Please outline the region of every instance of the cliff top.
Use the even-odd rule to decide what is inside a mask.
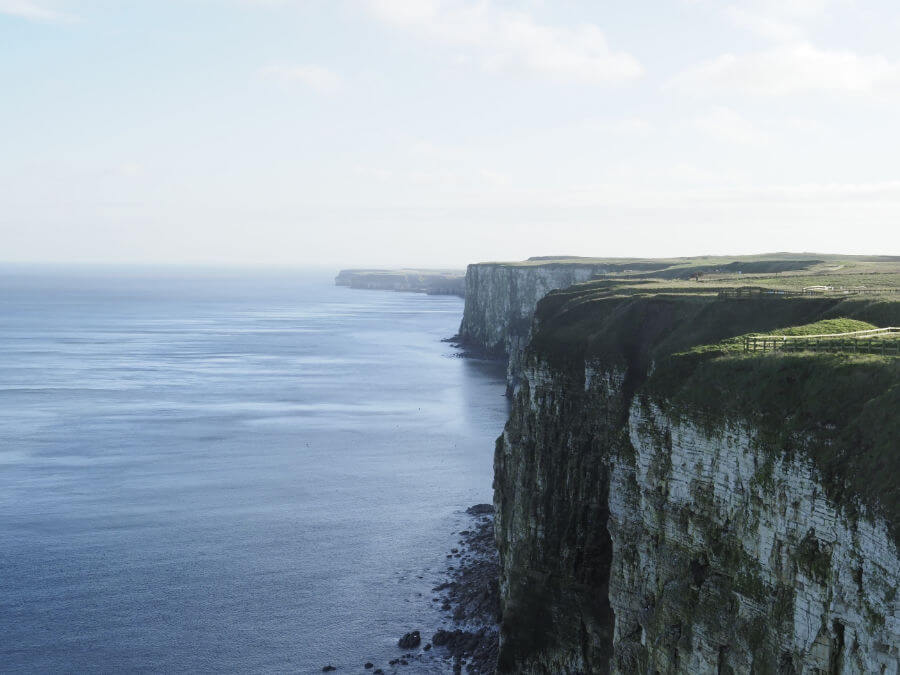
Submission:
[[[851,265],[870,263],[892,264],[900,272],[900,256],[879,256],[826,254],[806,252],[778,252],[764,254],[737,256],[724,256],[718,255],[666,258],[633,258],[566,256],[535,256],[523,261],[488,261],[477,264],[519,267],[552,266],[556,265],[601,266],[608,268],[610,273],[628,275],[640,275],[650,277],[677,278],[688,278],[696,272],[707,273],[723,272],[770,273],[808,269],[821,265],[823,269],[837,265]]]
[[[712,256],[666,259],[566,258],[540,257],[518,262],[479,263],[485,265],[497,265],[516,268],[575,266],[588,266],[596,269],[595,282],[597,289],[615,289],[621,292],[703,292],[714,293],[720,290],[748,285],[793,290],[816,286],[846,289],[900,288],[900,256],[853,256],[806,253],[776,253],[751,256],[724,257]]]

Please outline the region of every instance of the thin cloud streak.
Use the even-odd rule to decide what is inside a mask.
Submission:
[[[518,72],[551,79],[592,84],[610,84],[632,80],[643,74],[643,67],[633,55],[610,48],[602,31],[594,24],[583,24],[573,28],[552,26],[539,23],[529,13],[498,8],[486,2],[473,3],[462,0],[366,0],[365,5],[374,17],[385,23],[410,32],[424,40],[436,41],[448,46],[470,49],[476,52],[483,67],[489,71]]]
[[[683,71],[668,82],[663,88],[703,96],[715,95],[723,91],[762,96],[778,96],[802,93],[823,93],[871,96],[900,94],[900,64],[878,55],[864,55],[848,50],[824,50],[807,43],[798,43],[747,54],[724,54]]]
[[[766,143],[769,139],[766,133],[759,129],[750,121],[732,109],[724,106],[718,106],[707,113],[698,117],[694,121],[694,126],[701,132],[721,141],[732,143],[748,145],[757,145]]]
[[[0,0],[0,14],[3,14],[32,21],[41,22],[69,22],[75,20],[74,16],[36,4],[30,0]]]
[[[306,64],[302,65],[272,65],[262,68],[260,72],[263,77],[285,83],[298,83],[322,93],[334,93],[343,88],[344,82],[342,77],[334,71],[318,65]]]

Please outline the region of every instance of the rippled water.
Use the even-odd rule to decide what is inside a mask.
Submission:
[[[243,671],[318,672],[328,662],[355,673],[367,659],[382,665],[397,655],[396,640],[406,630],[437,625],[440,620],[429,593],[467,505],[490,500],[493,443],[506,418],[503,377],[496,365],[461,359],[441,339],[456,332],[463,307],[459,298],[334,288],[331,274],[304,272],[3,268],[0,277],[0,669],[32,671]]]

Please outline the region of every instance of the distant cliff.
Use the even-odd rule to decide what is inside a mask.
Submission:
[[[582,262],[578,259],[572,262],[536,258],[522,263],[486,263],[472,264],[467,267],[465,282],[466,303],[458,337],[465,343],[487,353],[508,358],[508,385],[513,387],[519,368],[519,357],[528,341],[533,315],[539,300],[553,290],[591,279],[596,274],[606,271],[606,265]]]
[[[463,271],[447,270],[388,270],[366,269],[347,269],[339,272],[335,279],[335,285],[361,289],[387,290],[424,293],[435,295],[455,295],[461,297],[465,297],[465,277]]]

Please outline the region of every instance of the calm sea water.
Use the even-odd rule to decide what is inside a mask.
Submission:
[[[326,663],[357,673],[368,659],[380,667],[399,654],[395,641],[407,630],[434,627],[441,621],[430,594],[468,505],[491,500],[492,449],[507,415],[502,372],[493,364],[461,359],[441,339],[456,333],[463,306],[459,298],[333,288],[332,273],[235,271],[4,268],[0,274],[0,667],[4,671],[190,671],[319,672]]]

